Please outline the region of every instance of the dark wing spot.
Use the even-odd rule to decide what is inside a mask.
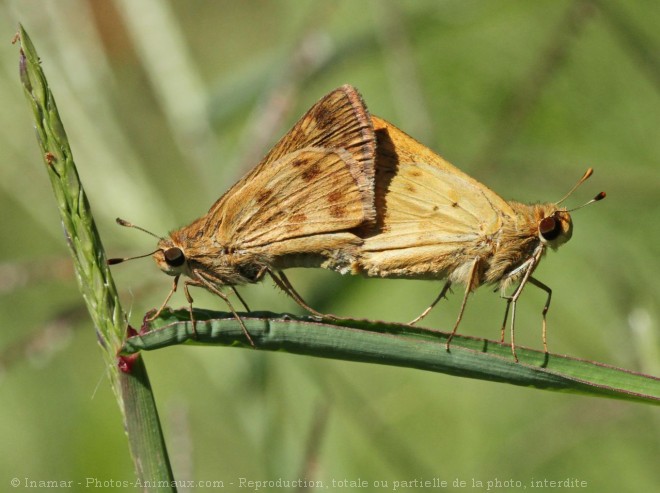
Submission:
[[[319,129],[324,129],[332,124],[333,115],[331,110],[322,105],[317,108],[314,117],[316,125]]]
[[[302,173],[302,179],[305,181],[310,181],[316,177],[321,173],[321,170],[317,162]]]
[[[406,191],[413,193],[416,193],[416,189],[413,185],[409,184],[406,184],[405,187]]]
[[[328,200],[331,204],[332,203],[340,201],[343,197],[342,191],[336,190],[334,191],[328,195]]]
[[[410,171],[410,175],[413,177],[419,177],[422,175],[421,171],[417,169],[414,169]]]
[[[303,213],[299,213],[292,216],[291,217],[291,222],[294,223],[302,223],[306,221],[307,220],[307,216]]]
[[[307,160],[298,158],[291,160],[291,166],[295,168],[299,167],[307,162]]]
[[[459,202],[456,201],[452,202],[451,206],[454,208],[457,208],[459,204],[457,203]]]
[[[269,201],[273,194],[272,190],[266,189],[265,189],[258,194],[256,200],[258,204],[262,204],[268,201]]]
[[[340,218],[344,217],[346,212],[346,208],[343,206],[339,205],[335,204],[337,205],[333,205],[330,209],[330,215],[335,218]]]
[[[432,210],[435,212],[437,212],[439,210],[439,206],[438,205],[434,205]]]

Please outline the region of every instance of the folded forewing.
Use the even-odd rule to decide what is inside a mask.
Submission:
[[[249,181],[237,184],[226,194],[218,205],[218,213],[214,222],[208,224],[219,243],[237,250],[253,248],[297,238],[344,231],[360,226],[366,220],[361,192],[350,170],[351,156],[345,152],[334,152],[316,148],[308,148],[288,154],[266,167]],[[328,247],[321,242],[317,246],[319,253]]]

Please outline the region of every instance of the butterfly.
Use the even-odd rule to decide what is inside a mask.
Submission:
[[[511,349],[516,360],[514,332],[516,304],[525,285],[530,283],[544,290],[548,295],[543,310],[543,345],[547,353],[546,318],[551,298],[551,289],[532,275],[548,248],[555,250],[571,239],[573,227],[570,211],[559,206],[574,190],[593,173],[590,168],[567,195],[556,203],[525,204],[506,200],[385,120],[372,116],[377,142],[375,191],[376,227],[365,233],[356,271],[370,277],[420,279],[446,279],[445,284],[438,297],[411,325],[425,317],[454,283],[465,284],[465,290],[458,316],[446,343],[447,351],[461,321],[469,294],[482,284],[498,284],[507,304],[501,335],[503,341],[508,312],[511,307]],[[505,296],[507,288],[518,282],[511,296]],[[602,192],[585,205],[606,197]]]
[[[254,344],[242,321],[222,288],[232,288],[247,310],[247,306],[234,286],[260,282],[268,273],[277,285],[308,311],[319,314],[306,304],[281,270],[293,267],[325,267],[345,274],[354,266],[362,240],[356,233],[356,229],[373,223],[376,217],[374,205],[374,179],[375,135],[369,114],[358,91],[350,85],[344,85],[319,100],[270,151],[260,163],[235,184],[216,201],[205,215],[159,239],[157,249],[151,254],[161,270],[174,278],[170,293],[152,319],[162,311],[177,288],[180,278],[185,275],[184,292],[192,313],[193,300],[188,290],[190,286],[202,287],[222,298],[239,322],[250,343]],[[119,224],[147,231],[118,218]],[[110,259],[113,264],[128,259]]]

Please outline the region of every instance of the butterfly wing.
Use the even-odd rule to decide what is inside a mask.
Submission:
[[[458,169],[406,134],[387,122],[376,117],[372,117],[377,136],[376,179],[376,207],[379,214],[375,233],[365,240],[360,266],[370,275],[389,277],[442,277],[465,262],[470,249],[489,248],[489,240],[501,227],[503,220],[514,215],[509,204],[489,189]]]
[[[374,173],[375,136],[370,118],[359,94],[350,86],[342,86],[317,102],[267,155],[264,160],[237,183],[211,207],[206,217],[204,229],[214,232],[215,241],[231,250],[242,250],[266,248],[271,256],[294,254],[301,244],[290,240],[311,237],[306,243],[307,251],[297,253],[316,253],[324,255],[342,243],[331,235],[367,224],[375,219],[373,180]],[[356,237],[350,233],[345,239],[355,244]]]
[[[266,167],[249,182],[244,183],[223,201],[223,206],[218,215],[217,237],[227,239],[231,249],[252,249],[292,239],[348,230],[359,226],[366,220],[360,190],[346,163],[352,158],[347,153],[319,148],[306,148],[288,154]]]
[[[244,190],[245,185],[253,181],[267,169],[280,162],[290,153],[308,148],[338,152],[351,158],[343,159],[359,190],[363,206],[366,222],[372,222],[376,215],[374,204],[374,158],[376,141],[372,123],[365,105],[358,91],[350,85],[344,85],[326,95],[308,110],[289,132],[283,136],[258,165],[249,172],[233,187],[210,208],[208,216],[212,216],[224,207],[225,198],[234,194],[239,190]]]
[[[368,215],[372,218],[376,216],[373,208],[374,194],[374,159],[376,140],[369,113],[358,91],[350,85],[344,85],[321,98],[270,151],[254,172],[260,172],[260,168],[281,158],[293,150],[310,147],[334,150],[342,149],[348,152],[353,159],[347,164],[358,185],[364,201],[368,208]]]

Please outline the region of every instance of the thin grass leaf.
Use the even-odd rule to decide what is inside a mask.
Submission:
[[[660,379],[594,362],[517,347],[519,363],[514,362],[509,345],[488,340],[457,335],[452,340],[450,353],[444,348],[448,333],[400,324],[391,324],[361,320],[344,320],[336,322],[318,322],[305,318],[267,312],[252,312],[241,316],[258,350],[279,351],[328,358],[408,367],[466,377],[543,389],[656,404],[660,405]],[[127,339],[122,350],[126,354],[180,344],[213,345],[250,347],[236,319],[229,313],[195,309],[194,316],[197,321],[194,334],[188,310],[166,310],[147,327],[149,331]]]
[[[79,286],[95,326],[98,340],[102,348],[112,386],[122,413],[137,474],[146,491],[174,491],[172,474],[153,395],[142,359],[118,360],[117,353],[127,326],[126,317],[120,305],[116,289],[107,264],[104,249],[94,222],[90,206],[79,178],[65,131],[53,96],[49,88],[35,49],[23,27],[19,25],[20,47],[19,71],[25,94],[34,115],[35,129],[58,206],[67,243],[72,257]],[[119,372],[118,361],[131,362],[130,371]]]

